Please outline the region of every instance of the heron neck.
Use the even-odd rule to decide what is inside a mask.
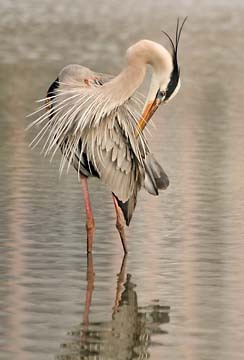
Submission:
[[[122,72],[106,84],[107,91],[111,93],[111,101],[114,102],[115,106],[118,106],[124,103],[128,98],[132,96],[135,91],[136,91],[143,81],[145,76],[146,68],[146,64],[140,63],[136,64],[129,64],[124,68]]]

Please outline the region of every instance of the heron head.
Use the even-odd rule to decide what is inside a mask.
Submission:
[[[178,92],[180,88],[181,84],[180,77],[180,71],[178,67],[178,65],[173,65],[173,69],[170,75],[170,77],[166,85],[164,84],[160,87],[157,93],[156,98],[157,102],[162,103],[166,103],[170,101]]]
[[[169,35],[169,34],[164,31],[162,32],[166,35],[170,42],[172,49],[172,64],[173,66],[168,82],[161,85],[159,89],[156,97],[159,102],[162,103],[166,103],[172,99],[178,92],[180,88],[181,84],[180,79],[180,68],[178,64],[178,57],[177,59],[179,42],[182,30],[185,23],[187,19],[187,16],[183,21],[180,27],[179,24],[179,17],[177,20],[176,32],[175,37],[175,43]]]
[[[177,93],[179,91],[181,83],[180,80],[180,69],[177,58],[179,42],[182,30],[187,18],[184,19],[181,25],[179,23],[179,19],[178,17],[175,38],[175,44],[172,39],[167,33],[163,31],[169,40],[172,48],[172,53],[170,54],[164,47],[164,60],[166,59],[168,60],[163,62],[163,66],[158,66],[152,62],[155,72],[152,78],[151,85],[147,99],[145,103],[143,111],[137,127],[137,135],[141,132],[149,121],[160,104],[169,102]]]

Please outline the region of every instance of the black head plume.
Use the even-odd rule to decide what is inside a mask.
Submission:
[[[179,72],[179,68],[177,59],[179,43],[181,35],[182,30],[185,23],[187,19],[187,17],[185,17],[180,27],[180,22],[179,18],[177,18],[177,22],[175,38],[175,44],[174,42],[168,33],[162,30],[162,31],[166,36],[169,40],[172,47],[172,51],[173,51],[172,55],[173,59],[173,63],[174,67],[177,67]]]
[[[169,40],[172,47],[172,51],[173,69],[170,77],[170,81],[167,88],[166,93],[165,99],[163,100],[168,100],[174,92],[177,86],[179,81],[180,71],[177,58],[178,52],[179,43],[183,27],[187,19],[187,17],[185,17],[181,25],[180,26],[180,21],[178,17],[177,22],[175,37],[175,44],[174,42],[168,33],[164,31],[162,31],[166,36]]]

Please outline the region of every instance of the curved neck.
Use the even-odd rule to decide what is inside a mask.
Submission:
[[[144,79],[147,65],[151,65],[153,69],[153,74],[147,99],[147,102],[155,99],[157,92],[161,85],[166,85],[169,81],[170,75],[173,67],[172,62],[172,58],[169,52],[162,46],[154,42],[147,40],[141,40],[127,50],[126,54],[127,60],[127,64],[120,74],[118,75],[103,86],[103,92],[110,101],[109,108],[111,108],[122,105],[139,87],[142,83]]]
[[[104,94],[106,91],[106,95],[108,95],[111,100],[111,106],[118,106],[123,104],[128,98],[132,96],[142,83],[144,79],[146,71],[146,64],[141,63],[133,64],[128,63],[126,67],[115,77],[103,86]]]

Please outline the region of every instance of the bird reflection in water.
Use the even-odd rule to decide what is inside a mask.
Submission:
[[[87,283],[85,307],[83,321],[80,325],[69,332],[66,342],[61,345],[61,353],[55,358],[58,360],[72,360],[87,359],[94,360],[102,359],[111,360],[148,359],[150,356],[149,351],[149,347],[152,342],[151,338],[152,334],[164,334],[168,332],[161,330],[161,325],[169,322],[169,306],[161,306],[156,302],[152,305],[142,307],[138,307],[137,294],[135,290],[136,285],[131,281],[132,277],[130,274],[126,274],[126,255],[123,259],[120,271],[118,275],[116,294],[111,319],[105,322],[89,322],[89,315],[92,299],[95,278],[94,274],[92,254],[88,254],[87,267]]]

